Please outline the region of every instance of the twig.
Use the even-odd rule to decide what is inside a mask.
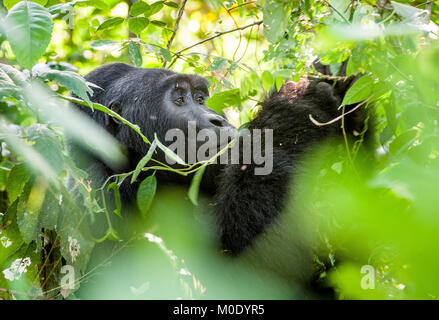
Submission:
[[[341,13],[340,14],[339,10],[329,3],[327,0],[323,0],[329,7],[341,17],[342,17],[345,22],[349,24],[351,24],[349,20]]]
[[[348,77],[344,76],[336,76],[326,75],[322,73],[316,71],[316,73],[308,75],[311,77],[315,77],[321,79],[329,80],[344,81],[348,79]]]
[[[175,37],[179,27],[179,24],[181,20],[187,0],[183,0],[183,2],[178,12],[177,18],[175,23],[172,35],[167,45],[167,49],[170,50],[172,43]],[[166,59],[163,63],[162,68],[165,68],[167,63]]]
[[[309,116],[310,119],[315,125],[320,126],[325,126],[336,122],[339,120],[344,118],[344,116],[355,111],[356,110],[369,101],[372,97],[372,96],[367,99],[363,101],[353,108],[347,112],[344,112],[339,116],[327,122],[323,123],[321,123],[314,119],[312,115],[310,113]]]
[[[432,10],[432,8],[434,1],[429,1],[431,2],[427,2],[426,6],[427,14],[426,19],[427,23],[429,23],[431,18]]]
[[[259,20],[247,25],[229,30],[220,32],[218,32],[212,36],[211,36],[196,43],[180,50],[173,55],[177,58],[181,55],[181,53],[201,44],[212,40],[223,35],[237,31],[246,29],[256,25],[259,25],[263,23],[263,20]],[[172,64],[168,67],[170,67],[175,63],[176,59],[170,63]]]
[[[231,11],[240,7],[256,3],[258,1],[248,1],[250,2],[246,2],[232,7],[226,10],[230,13],[230,11]]]

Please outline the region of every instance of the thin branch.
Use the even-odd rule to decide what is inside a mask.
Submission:
[[[178,58],[181,54],[183,52],[193,48],[193,47],[197,46],[221,36],[237,31],[243,30],[249,28],[253,26],[262,24],[264,20],[259,20],[247,25],[229,30],[226,31],[218,32],[215,34],[194,44],[182,49],[174,54],[174,56]],[[169,67],[171,67],[175,62],[175,58],[174,60]]]
[[[344,76],[336,76],[326,75],[322,73],[315,71],[317,72],[309,75],[311,77],[315,77],[321,79],[329,80],[344,81],[348,79],[348,77]]]
[[[314,119],[312,115],[310,113],[309,116],[310,119],[315,125],[320,126],[325,126],[336,122],[339,120],[344,118],[344,116],[355,111],[356,110],[369,101],[372,97],[372,96],[367,99],[363,101],[353,108],[347,112],[344,112],[339,116],[327,122],[323,123],[321,123]]]
[[[343,18],[343,19],[346,23],[351,24],[349,20],[336,8],[332,5],[326,0],[323,0],[328,6],[342,18]]]
[[[184,12],[184,9],[187,2],[187,0],[183,0],[183,2],[178,12],[177,18],[175,23],[172,35],[167,45],[167,49],[170,50],[172,43],[175,37],[178,30],[181,19]],[[166,59],[163,63],[162,68],[165,68],[167,63]]]
[[[240,7],[256,3],[258,1],[248,1],[250,2],[246,2],[232,7],[226,10],[230,13],[230,11],[231,11]]]
[[[433,5],[434,1],[431,1],[426,4],[427,15],[426,18],[427,23],[429,23],[431,18],[432,10]]]

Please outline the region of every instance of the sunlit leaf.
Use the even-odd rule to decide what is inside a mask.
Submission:
[[[16,5],[9,11],[5,21],[5,27],[8,40],[17,59],[20,64],[30,71],[32,67],[44,53],[50,41],[53,27],[53,23],[49,12],[42,6],[33,2],[27,1],[22,1]]]

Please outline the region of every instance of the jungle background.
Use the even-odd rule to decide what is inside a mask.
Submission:
[[[291,290],[280,280],[224,258],[219,253],[201,205],[203,199],[198,189],[204,163],[174,172],[178,174],[195,173],[191,186],[185,189],[161,191],[153,175],[143,181],[137,195],[140,215],[132,221],[125,216],[118,189],[124,179],[135,179],[141,170],[164,170],[160,165],[150,169],[141,163],[134,172],[114,176],[98,189],[91,188],[85,172],[76,167],[66,149],[66,138],[84,143],[108,164],[117,164],[123,157],[115,142],[92,123],[67,107],[70,100],[119,117],[108,109],[89,100],[92,84],[86,83],[83,76],[98,66],[113,62],[123,62],[146,68],[168,68],[179,72],[200,74],[209,80],[211,92],[208,106],[226,117],[238,128],[254,117],[264,97],[287,81],[309,76],[338,80],[358,73],[362,76],[347,93],[341,106],[357,103],[375,116],[376,163],[361,163],[361,142],[354,145],[346,143],[337,155],[317,162],[314,176],[302,182],[301,202],[318,213],[311,216],[316,236],[326,244],[315,264],[320,278],[334,289],[338,299],[437,299],[439,295],[439,147],[439,45],[438,41],[439,1],[309,0],[207,1],[189,0],[155,1],[81,0],[66,2],[51,0],[25,1],[4,0],[0,8],[0,299],[151,298],[291,298]],[[332,76],[318,74],[311,62],[317,60],[331,68]],[[66,188],[66,176],[73,176],[81,201]],[[89,230],[96,216],[105,218],[101,231]],[[126,225],[135,225],[138,231],[130,237],[121,236]],[[137,126],[118,117],[150,143]],[[108,242],[112,245],[99,254],[93,249]],[[112,193],[113,204],[105,203],[105,193]],[[347,63],[346,74],[339,74],[342,63]],[[152,144],[168,153],[163,145]]]

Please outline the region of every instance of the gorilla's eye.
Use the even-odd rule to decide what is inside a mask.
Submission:
[[[199,97],[195,100],[200,104],[203,104],[204,102],[204,98],[203,97]]]
[[[175,100],[175,103],[179,105],[182,105],[184,102],[184,98],[183,97],[179,97],[179,98]]]

